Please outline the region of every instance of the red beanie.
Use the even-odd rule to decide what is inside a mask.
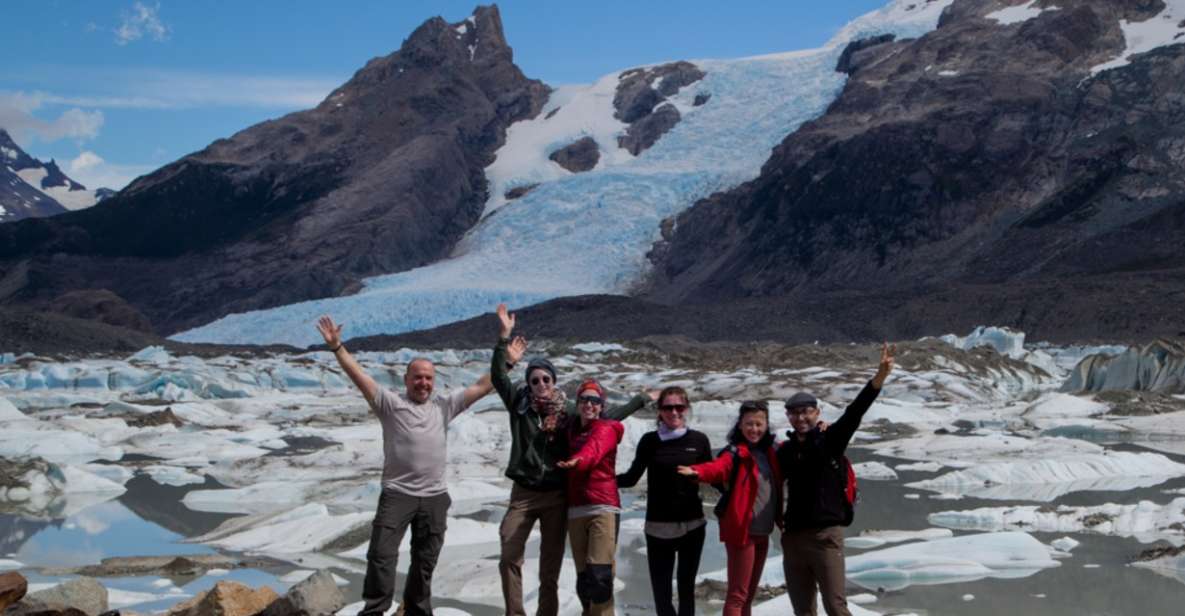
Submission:
[[[588,379],[583,381],[577,390],[577,394],[578,396],[588,390],[594,390],[599,397],[604,398],[604,391],[597,381],[594,379]]]

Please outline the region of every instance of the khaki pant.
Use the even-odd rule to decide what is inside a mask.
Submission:
[[[616,548],[616,530],[617,518],[614,513],[603,513],[568,520],[568,534],[577,575],[577,594],[582,603],[584,616],[612,616],[614,612],[613,590],[614,578],[614,560]]]
[[[844,539],[842,526],[833,526],[820,529],[787,530],[782,533],[783,564],[787,590],[796,616],[816,615],[816,587],[822,592],[822,603],[828,616],[850,616],[845,596],[845,567],[843,551]]]
[[[563,561],[565,536],[567,529],[567,509],[564,490],[536,491],[513,484],[508,509],[500,527],[501,555],[499,564],[506,615],[511,616],[526,616],[523,600],[522,571],[527,540],[535,523],[539,522],[541,537],[539,572],[539,584],[537,616],[556,616],[559,610],[558,581]]]

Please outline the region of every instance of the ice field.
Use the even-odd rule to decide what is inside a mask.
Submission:
[[[128,357],[69,359],[4,355],[0,364],[0,459],[26,462],[18,474],[26,485],[0,491],[0,568],[18,568],[36,584],[50,584],[108,556],[219,554],[256,560],[244,568],[216,569],[180,584],[160,574],[105,579],[122,606],[141,612],[162,609],[225,578],[282,590],[315,569],[330,568],[352,602],[359,598],[369,526],[379,492],[382,431],[328,353],[190,358],[152,347]],[[1185,544],[1185,459],[1165,445],[1185,443],[1185,399],[1176,411],[1154,415],[1157,430],[1135,429],[1100,396],[1059,391],[1079,360],[1096,353],[1118,356],[1124,347],[1059,347],[1025,344],[1022,333],[983,327],[970,335],[903,343],[897,369],[867,416],[850,452],[862,482],[856,524],[848,530],[849,593],[866,613],[927,612],[955,600],[963,614],[1002,605],[1015,612],[1079,613],[1090,597],[1070,590],[1085,578],[1129,599],[1136,592],[1150,613],[1158,612],[1157,597],[1181,596],[1181,558],[1166,556],[1130,568],[1126,561],[1149,547]],[[813,390],[832,421],[874,371],[875,348],[805,347],[801,363],[791,348],[784,363],[738,362],[708,354],[702,361],[666,361],[660,349],[593,343],[564,347],[543,345],[531,351],[552,356],[566,385],[595,375],[616,399],[653,387],[679,383],[692,393],[692,425],[722,446],[740,399],[767,398],[774,410],[794,391]],[[490,395],[450,425],[448,447],[451,518],[434,588],[452,613],[493,614],[500,610],[497,527],[511,486],[502,475],[509,446],[507,424],[499,400]],[[618,571],[618,605],[649,606],[642,523],[646,500],[644,485],[625,491]],[[438,389],[464,386],[488,370],[489,349],[425,351],[438,365]],[[702,568],[704,613],[719,612],[724,559],[712,514]],[[360,354],[365,368],[386,387],[400,388],[403,367],[419,350]],[[629,465],[638,439],[655,425],[652,408],[630,418],[618,456],[619,469]],[[579,613],[568,562],[561,584],[565,613]],[[780,555],[773,550],[763,580],[775,594],[781,582]],[[761,610],[789,609],[785,597],[774,596]],[[771,417],[780,432],[788,427],[783,413]]]

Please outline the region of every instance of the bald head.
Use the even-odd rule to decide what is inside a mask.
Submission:
[[[435,369],[434,365],[430,360],[421,357],[413,359],[408,365],[404,379],[407,395],[413,402],[420,404],[427,402],[431,396],[434,387]]]

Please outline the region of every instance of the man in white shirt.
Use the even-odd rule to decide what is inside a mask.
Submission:
[[[359,616],[378,616],[386,612],[393,600],[398,549],[407,528],[411,526],[411,558],[400,610],[411,616],[431,615],[431,578],[443,543],[450,500],[444,475],[446,460],[447,424],[479,399],[492,391],[490,376],[486,374],[468,388],[445,395],[433,395],[435,371],[433,363],[425,358],[414,359],[408,365],[404,379],[406,394],[380,388],[341,344],[341,325],[336,325],[330,317],[322,316],[316,326],[346,374],[359,389],[379,419],[383,430],[384,463],[381,494],[372,528],[363,593],[365,605]]]

